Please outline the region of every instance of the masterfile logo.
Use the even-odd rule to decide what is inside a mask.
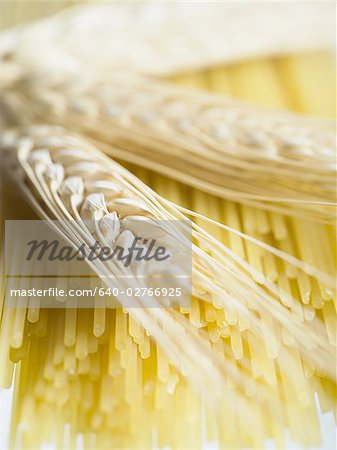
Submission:
[[[135,236],[129,248],[127,248],[117,245],[113,248],[105,246],[103,248],[97,240],[93,245],[88,247],[83,243],[77,248],[70,246],[62,246],[58,240],[54,240],[50,242],[46,240],[39,241],[34,239],[26,244],[30,248],[25,261],[31,261],[35,256],[39,262],[45,257],[50,261],[72,261],[76,259],[78,261],[83,261],[87,260],[92,261],[98,259],[102,261],[106,261],[114,258],[118,261],[122,261],[125,267],[129,267],[132,260],[139,261],[149,261],[153,259],[158,262],[164,261],[168,259],[170,255],[165,247],[158,245],[155,239],[150,240]]]

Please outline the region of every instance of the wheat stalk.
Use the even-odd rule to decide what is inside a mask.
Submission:
[[[335,193],[335,183],[336,171],[333,123],[327,120],[318,120],[250,105],[198,91],[184,89],[134,76],[112,77],[108,83],[87,80],[82,83],[75,80],[50,84],[33,75],[23,79],[3,97],[4,110],[9,118],[14,115],[16,121],[31,122],[47,117],[54,122],[69,126],[100,144],[108,155],[149,168],[215,195],[247,204],[308,219],[334,223],[336,202]],[[26,112],[22,117],[16,116],[19,107]]]
[[[109,76],[117,70],[160,76],[208,67],[213,65],[259,57],[293,53],[302,51],[332,47],[334,40],[333,7],[328,4],[304,4],[272,2],[268,3],[238,4],[229,2],[199,3],[159,2],[146,1],[138,3],[82,5],[64,10],[57,14],[39,21],[16,27],[12,30],[5,30],[0,47],[0,54],[8,55],[14,51],[17,59],[22,65],[31,64],[46,69],[48,73],[75,70],[79,73],[97,72]],[[287,33],[284,32],[284,23],[287,23]],[[54,58],[49,58],[52,50]]]

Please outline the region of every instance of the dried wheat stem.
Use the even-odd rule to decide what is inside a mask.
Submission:
[[[223,63],[279,54],[286,54],[313,49],[328,48],[332,46],[334,38],[333,7],[328,4],[265,3],[239,4],[228,2],[183,3],[177,2],[141,2],[136,4],[127,2],[122,4],[109,4],[83,5],[68,9],[54,16],[6,31],[0,46],[0,54],[15,50],[17,59],[25,64],[35,63],[51,74],[55,69],[68,73],[75,70],[85,72],[97,71],[109,75],[117,70],[130,70],[136,73],[155,75],[166,75]],[[287,33],[283,31],[287,22]],[[61,67],[60,58],[64,63]]]
[[[51,121],[69,126],[98,143],[108,154],[152,169],[210,193],[236,201],[296,216],[334,224],[336,202],[335,189],[336,165],[335,158],[334,125],[329,121],[308,118],[249,105],[199,91],[187,90],[133,76],[115,77],[108,84],[88,80],[82,84],[77,81],[51,85],[33,77],[29,80],[22,80],[11,90],[4,94],[3,103],[19,123],[33,122],[47,116]],[[28,114],[17,115],[18,106]]]

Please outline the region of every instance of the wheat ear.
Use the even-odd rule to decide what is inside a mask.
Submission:
[[[64,10],[57,14],[38,21],[4,31],[0,49],[0,55],[15,52],[15,58],[24,65],[28,63],[46,69],[49,74],[58,71],[70,72],[75,69],[78,73],[105,73],[108,77],[117,70],[160,76],[179,73],[188,70],[195,70],[229,62],[247,60],[251,58],[284,54],[332,47],[334,40],[333,6],[328,4],[310,4],[282,3],[276,2],[246,5],[223,2],[206,3],[152,2],[82,5]],[[249,39],[247,39],[247,17],[249,17]],[[288,24],[287,33],[284,33],[284,23]],[[66,63],[60,65],[60,59]]]
[[[189,90],[133,76],[114,77],[107,84],[89,80],[81,82],[68,80],[53,86],[33,76],[29,80],[18,82],[3,98],[8,117],[13,116],[15,121],[34,122],[47,116],[52,121],[69,126],[98,143],[108,155],[149,168],[215,195],[240,202],[300,217],[334,224],[336,203],[335,190],[336,167],[333,123],[327,120],[314,119],[246,104],[195,90]],[[18,116],[17,111],[19,107],[28,114]]]

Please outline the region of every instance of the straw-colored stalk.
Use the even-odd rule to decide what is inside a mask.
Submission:
[[[315,119],[255,106],[199,91],[186,89],[133,76],[112,77],[107,84],[91,80],[81,81],[69,78],[63,82],[43,80],[32,74],[16,82],[9,91],[4,93],[2,101],[8,122],[27,123],[46,119],[65,125],[97,142],[108,155],[154,170],[209,193],[235,201],[301,217],[330,223],[334,223],[336,202],[335,187],[336,169],[333,121]]]
[[[219,64],[259,57],[279,55],[332,47],[334,40],[333,4],[325,3],[301,3],[272,1],[267,3],[246,2],[245,4],[228,2],[159,2],[145,1],[136,3],[124,2],[79,5],[35,22],[26,24],[5,31],[0,46],[0,54],[15,51],[17,59],[24,65],[28,63],[46,69],[49,73],[76,70],[81,73],[103,72],[109,76],[117,70],[160,76],[208,67]],[[9,11],[4,4],[4,14],[0,21],[0,26],[11,25],[10,19],[19,20],[25,6],[10,5]],[[67,5],[63,2],[59,5],[49,5],[50,14]],[[48,6],[39,4],[35,17],[48,10]],[[29,5],[28,17],[34,17],[34,9]],[[283,31],[287,22],[287,33]]]

